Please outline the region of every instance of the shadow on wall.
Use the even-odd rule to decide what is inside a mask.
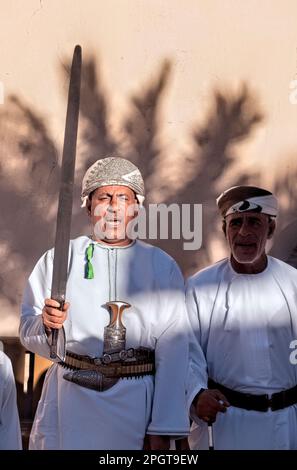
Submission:
[[[183,251],[183,240],[147,240],[151,243],[160,246],[178,261],[184,273],[188,275],[205,266],[211,262],[210,245],[218,236],[218,215],[214,201],[219,193],[218,189],[226,173],[232,170],[236,155],[235,150],[237,145],[251,137],[254,130],[263,119],[256,97],[245,83],[238,92],[214,90],[209,112],[202,125],[196,125],[192,132],[192,154],[179,156],[174,168],[166,163],[166,151],[162,146],[162,105],[168,91],[172,66],[168,59],[163,62],[153,78],[129,98],[130,112],[124,117],[120,136],[112,136],[109,125],[110,119],[110,106],[101,81],[95,71],[99,69],[93,56],[85,61],[83,76],[81,116],[80,148],[83,149],[79,156],[81,163],[77,172],[76,201],[79,197],[80,182],[87,167],[95,161],[99,154],[103,156],[111,153],[124,155],[140,168],[146,184],[146,204],[153,203],[177,204],[198,202],[203,204],[203,245],[199,252]],[[78,210],[73,219],[73,232],[77,234],[81,233],[82,224],[85,219],[85,214]],[[254,182],[260,178],[260,173],[237,176],[233,184],[246,184],[250,181]],[[173,172],[178,173],[179,185],[165,183],[170,180]],[[69,65],[63,68],[69,72]]]
[[[168,89],[172,71],[170,61],[164,61],[151,79],[129,98],[129,112],[122,120],[121,132],[116,135],[111,131],[110,120],[111,106],[100,75],[100,68],[94,57],[84,59],[82,82],[82,89],[72,228],[72,237],[89,232],[88,219],[80,204],[79,196],[82,177],[87,167],[102,156],[109,154],[122,154],[139,166],[145,178],[147,191],[147,203],[203,203],[203,247],[196,253],[182,250],[182,240],[156,240],[151,242],[160,246],[172,255],[179,263],[186,276],[210,263],[213,241],[221,237],[218,217],[215,205],[215,199],[223,187],[225,174],[235,169],[237,145],[251,138],[254,131],[263,118],[256,99],[246,84],[238,92],[214,90],[208,113],[202,124],[196,124],[192,132],[192,152],[178,157],[173,166],[167,164],[166,146],[160,138],[162,131],[162,105]],[[43,116],[23,103],[19,97],[11,97],[0,110],[0,204],[1,208],[0,235],[0,285],[1,333],[6,334],[6,324],[10,334],[16,334],[16,330],[10,331],[12,311],[17,316],[25,279],[42,253],[53,245],[54,239],[57,197],[60,168],[57,157],[62,153],[50,135]],[[262,176],[256,173],[237,176],[231,183],[255,183]],[[69,74],[69,64],[66,60],[59,73]],[[171,184],[173,172],[177,184]]]
[[[1,212],[0,229],[0,293],[1,315],[1,334],[4,334],[3,327],[5,319],[12,321],[11,312],[18,310],[20,302],[24,279],[40,255],[48,246],[49,240],[53,238],[54,210],[56,199],[59,170],[57,162],[57,150],[47,130],[41,115],[26,106],[17,97],[11,96],[5,106],[1,107],[0,122],[0,208]]]
[[[203,229],[202,246],[197,254],[190,251],[182,251],[181,241],[177,240],[169,243],[171,253],[178,261],[186,275],[191,274],[211,263],[211,246],[214,240],[222,236],[219,223],[219,217],[215,201],[220,192],[226,174],[233,171],[236,158],[235,150],[237,145],[250,138],[256,126],[264,119],[258,108],[257,102],[247,86],[243,85],[238,93],[227,92],[223,95],[219,90],[215,90],[213,100],[208,114],[203,125],[197,125],[192,132],[193,146],[193,152],[187,156],[184,162],[185,173],[188,173],[188,178],[179,191],[172,193],[166,202],[171,203],[175,202],[182,203],[196,202],[203,205]],[[233,179],[232,185],[246,184],[259,178],[259,173],[241,175]]]
[[[297,167],[296,163],[297,161],[296,155],[288,155],[287,158],[282,158],[278,167],[276,180],[274,188],[274,192],[278,197],[281,208],[277,222],[277,228],[273,246],[270,252],[271,255],[281,259],[296,268],[297,268],[297,193],[296,189]]]

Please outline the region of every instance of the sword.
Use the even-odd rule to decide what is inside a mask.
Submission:
[[[67,109],[62,161],[61,178],[57,219],[53,269],[51,292],[51,298],[60,303],[60,310],[62,310],[65,302],[65,293],[66,289],[71,221],[75,162],[80,95],[81,67],[81,48],[78,44],[74,50],[73,58],[71,67]],[[57,358],[57,349],[58,329],[52,329],[52,340],[50,348],[50,355],[51,359]]]

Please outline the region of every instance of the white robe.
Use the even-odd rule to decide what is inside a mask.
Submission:
[[[63,379],[64,369],[55,364],[48,371],[35,418],[30,440],[30,449],[142,449],[144,433],[177,436],[186,436],[189,431],[185,386],[188,366],[188,334],[190,329],[185,306],[183,277],[174,260],[161,250],[148,244],[138,241],[126,247],[111,248],[105,245],[95,245],[92,263],[94,270],[94,279],[84,279],[85,252],[91,241],[85,235],[71,242],[66,298],[70,303],[69,315],[59,335],[58,353],[63,356],[65,332],[67,350],[95,357],[102,356],[104,327],[109,323],[110,316],[105,304],[110,300],[121,300],[131,304],[131,308],[124,310],[122,320],[126,328],[126,348],[143,346],[156,350],[156,375],[141,378],[121,379],[108,391],[98,392],[72,383]],[[23,300],[20,334],[22,344],[30,350],[49,359],[49,347],[42,323],[41,312],[45,298],[50,297],[53,257],[53,249],[41,257],[30,276]]]
[[[251,275],[239,274],[234,271],[228,259],[224,260],[198,273],[188,280],[187,287],[186,301],[192,325],[206,357],[209,377],[217,382],[237,391],[254,394],[270,394],[294,387],[297,383],[297,366],[290,363],[289,357],[292,352],[290,342],[297,339],[297,270],[272,257],[268,257],[268,265],[262,273]],[[281,410],[264,412],[250,411],[230,406],[225,414],[219,413],[213,426],[214,444],[215,449],[297,449],[297,404]],[[207,425],[195,417],[190,438],[191,449],[204,449],[208,447]]]
[[[20,425],[17,407],[15,381],[12,367],[10,359],[0,350],[0,450],[21,450],[22,448]]]

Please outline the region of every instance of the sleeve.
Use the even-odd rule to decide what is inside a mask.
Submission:
[[[156,365],[155,386],[151,420],[147,432],[149,434],[166,435],[174,437],[181,437],[189,434],[189,415],[187,403],[186,386],[188,378],[189,356],[189,336],[191,333],[185,305],[184,282],[182,275],[176,263],[173,263],[169,279],[168,290],[161,295],[165,297],[160,310],[160,317],[162,320],[162,330],[158,331],[155,351]]]
[[[0,450],[21,450],[22,448],[20,425],[17,407],[15,382],[11,362],[2,352],[0,359],[0,375],[2,394],[0,391],[0,396],[1,400],[0,405]]]
[[[51,297],[51,287],[53,264],[53,260],[52,251],[48,251],[39,260],[33,270],[28,280],[23,297],[21,313],[20,330],[19,330],[21,342],[25,348],[45,358],[50,359],[50,354],[51,334],[47,337],[43,324],[41,315],[45,299]],[[59,330],[57,346],[58,357],[56,361],[65,356],[65,335],[64,328]]]
[[[188,406],[190,409],[191,418],[197,422],[198,418],[196,415],[194,407],[192,405],[193,400],[197,394],[202,389],[207,389],[208,387],[207,382],[208,376],[206,360],[202,348],[201,329],[199,311],[199,305],[195,288],[190,279],[187,283],[186,288],[186,304],[189,320],[191,327],[191,332],[189,346],[189,366],[187,384]]]

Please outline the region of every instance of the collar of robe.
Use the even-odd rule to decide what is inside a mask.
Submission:
[[[85,279],[94,279],[94,268],[91,261],[93,257],[94,253],[94,249],[95,245],[99,246],[102,248],[109,249],[113,248],[122,249],[131,247],[135,243],[134,239],[129,245],[121,246],[117,246],[111,247],[101,244],[98,242],[91,242],[87,247],[85,253],[86,264],[85,267]]]

